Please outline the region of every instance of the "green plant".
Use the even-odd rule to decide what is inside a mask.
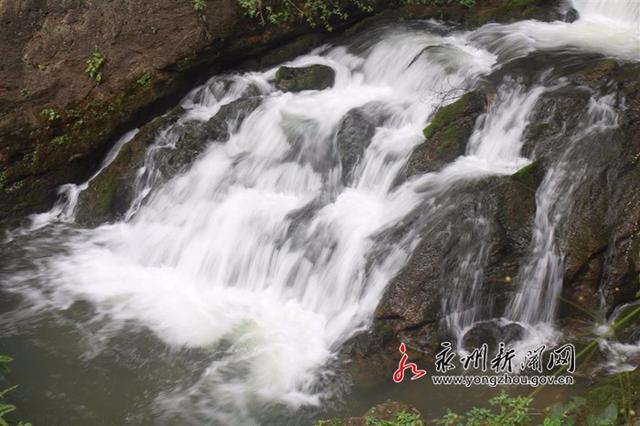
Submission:
[[[280,1],[268,0],[237,0],[247,16],[259,19],[262,24],[281,24],[293,18],[306,22],[313,27],[321,25],[328,31],[333,31],[332,20],[346,20],[349,16],[337,0],[305,0],[301,1],[285,0]],[[442,5],[454,1],[464,6],[469,7],[473,6],[476,0],[401,0],[406,4],[423,4]],[[363,12],[373,12],[373,4],[371,0],[354,0],[354,5]],[[204,0],[193,0],[195,10],[195,2],[204,2]]]
[[[144,88],[149,88],[151,85],[153,80],[153,76],[148,72],[145,72],[136,82],[136,84]]]
[[[51,108],[45,108],[40,113],[47,121],[52,122],[59,120],[61,116],[60,115],[55,109]]]
[[[16,410],[16,406],[12,404],[4,402],[6,395],[17,387],[17,385],[15,385],[0,391],[0,426],[9,426],[8,421],[4,417],[8,414]],[[9,364],[13,362],[13,358],[9,356],[5,355],[0,355],[0,375],[5,375],[10,372]],[[32,426],[32,423],[27,423],[20,421],[16,426]]]
[[[84,127],[85,123],[83,119],[79,119],[75,121],[72,126],[72,130],[76,131],[81,129]]]
[[[65,135],[61,135],[53,138],[51,141],[52,144],[57,146],[61,146],[67,143],[67,139]]]
[[[192,0],[192,4],[194,11],[195,11],[199,14],[203,14],[206,8],[206,0]]]
[[[85,71],[89,76],[92,79],[99,83],[102,81],[102,74],[101,70],[106,60],[106,59],[102,53],[96,49],[86,60],[85,63],[86,64]]]
[[[389,421],[373,418],[366,418],[366,422],[367,426],[424,426],[425,424],[422,420],[418,414],[405,411],[401,411],[396,415],[395,419]]]
[[[530,420],[529,413],[529,407],[533,399],[529,397],[512,397],[502,391],[499,395],[490,399],[489,403],[492,407],[491,409],[474,407],[463,415],[457,414],[450,411],[441,419],[436,423],[448,426],[518,426],[525,425]]]
[[[20,93],[21,97],[26,98],[29,96],[29,92],[26,88],[22,88],[20,91]]]

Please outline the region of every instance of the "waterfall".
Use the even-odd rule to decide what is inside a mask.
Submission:
[[[286,64],[295,67],[317,64],[330,66],[337,74],[333,88],[290,93],[277,90],[273,82],[277,69],[214,77],[184,97],[180,118],[158,134],[135,177],[135,196],[123,220],[90,229],[79,228],[73,221],[78,195],[93,183],[63,186],[61,199],[50,212],[35,216],[30,228],[14,233],[8,242],[24,245],[24,255],[2,275],[7,289],[23,296],[28,302],[20,315],[3,317],[4,324],[43,311],[66,313],[79,303],[89,303],[92,311],[76,323],[87,330],[89,346],[80,358],[89,362],[119,337],[133,332],[149,332],[166,348],[168,360],[181,350],[195,351],[204,362],[153,395],[153,415],[190,423],[241,424],[278,423],[279,409],[289,414],[304,406],[317,406],[335,393],[332,363],[344,342],[369,326],[385,288],[407,262],[419,241],[430,236],[419,232],[443,217],[457,201],[453,195],[460,184],[491,176],[512,174],[533,160],[522,155],[523,135],[538,100],[550,87],[547,81],[524,82],[508,74],[497,83],[495,97],[476,123],[465,153],[442,169],[398,183],[398,177],[415,147],[423,141],[422,130],[439,107],[486,83],[487,75],[534,51],[565,50],[604,53],[626,60],[639,59],[637,39],[638,2],[574,1],[581,17],[575,23],[526,21],[506,25],[490,24],[474,31],[457,32],[435,23],[381,29],[372,35],[361,35],[350,46],[323,46]],[[563,255],[556,241],[558,227],[571,207],[570,195],[584,170],[569,170],[561,159],[551,166],[537,191],[534,230],[528,261],[513,282],[519,286],[503,317],[531,325],[553,323],[562,282]],[[480,213],[468,225],[473,232],[459,237],[470,246],[451,280],[451,290],[442,300],[448,326],[459,334],[484,317],[469,307],[483,294],[482,281],[490,248],[485,219]],[[242,121],[229,121],[229,141],[212,141],[189,169],[166,181],[158,173],[158,162],[168,150],[174,149],[180,131],[189,123],[209,121],[227,104],[249,97],[258,97],[261,104]],[[343,179],[337,133],[347,115],[355,110],[375,115],[378,123],[348,182]],[[611,96],[593,100],[584,131],[576,139],[616,124]],[[419,210],[424,221],[391,241],[383,239]],[[135,130],[123,136],[102,164],[101,171],[136,134]],[[616,22],[630,23],[612,29],[597,18],[605,14]]]

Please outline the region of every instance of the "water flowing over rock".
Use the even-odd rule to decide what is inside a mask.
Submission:
[[[360,162],[367,148],[370,144],[376,132],[376,128],[382,125],[385,119],[389,114],[385,110],[383,105],[372,104],[351,110],[347,113],[341,122],[336,137],[336,142],[341,161],[343,182],[350,183],[353,179],[353,170]]]
[[[160,174],[162,181],[166,180],[187,169],[206,148],[209,142],[227,142],[231,133],[235,132],[246,116],[258,107],[262,101],[258,96],[236,100],[221,106],[219,110],[212,118],[205,122],[195,120],[178,123],[179,116],[185,113],[181,107],[164,116],[156,119],[142,128],[136,136],[122,148],[113,162],[88,184],[88,189],[80,195],[75,219],[80,223],[94,226],[101,223],[120,219],[131,208],[136,196],[136,185],[140,184],[140,170],[146,165],[156,167]],[[158,147],[158,151],[147,154],[147,150],[163,133],[176,140],[171,145]]]

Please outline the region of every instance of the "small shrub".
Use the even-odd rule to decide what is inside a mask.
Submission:
[[[418,414],[412,413],[405,411],[401,411],[396,415],[395,419],[389,421],[373,418],[367,418],[366,421],[367,426],[425,426],[425,424],[421,418]]]
[[[148,72],[145,72],[136,82],[137,85],[144,88],[148,88],[151,86],[153,79],[152,75]]]
[[[61,116],[60,115],[55,109],[51,108],[46,108],[41,111],[41,115],[49,122],[53,122],[59,120]]]
[[[89,76],[92,79],[99,83],[102,81],[102,75],[101,70],[106,60],[103,54],[97,50],[96,50],[86,59],[85,64],[86,64],[85,71]]]
[[[79,119],[75,121],[72,126],[72,130],[76,131],[81,129],[84,127],[85,123],[83,119]]]
[[[206,1],[204,0],[192,0],[192,4],[194,11],[195,11],[199,14],[203,14],[206,8]]]
[[[237,0],[247,16],[259,19],[262,24],[280,24],[294,18],[307,22],[312,28],[321,24],[328,31],[333,31],[332,20],[346,20],[348,15],[338,2],[330,0],[305,0],[295,3],[289,0],[281,2],[257,0]],[[371,0],[354,0],[354,5],[363,12],[373,12],[373,4]],[[451,1],[443,0],[401,0],[406,4],[423,4],[442,5]],[[460,4],[469,7],[473,6],[476,0],[454,0]],[[196,2],[205,0],[192,0]]]
[[[67,139],[65,135],[61,135],[53,138],[51,141],[52,144],[57,146],[61,146],[67,143]]]

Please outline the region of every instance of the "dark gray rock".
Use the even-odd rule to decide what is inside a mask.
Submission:
[[[490,353],[495,353],[500,343],[509,344],[520,340],[524,334],[524,329],[518,323],[511,323],[503,325],[496,321],[484,321],[476,324],[464,334],[462,344],[464,350],[471,351],[476,348],[480,348],[483,344],[487,344]]]
[[[283,91],[297,92],[305,90],[322,90],[333,86],[335,79],[335,72],[331,67],[324,65],[316,64],[305,67],[289,67],[283,66],[278,69],[275,79],[277,88]]]

